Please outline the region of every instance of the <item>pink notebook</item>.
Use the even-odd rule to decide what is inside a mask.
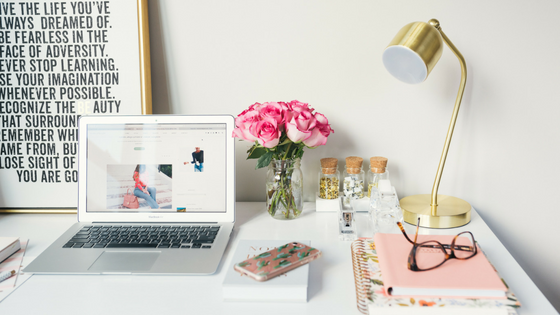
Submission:
[[[385,290],[388,295],[396,297],[421,297],[460,298],[480,298],[505,299],[507,289],[497,273],[479,248],[477,255],[467,260],[450,259],[442,265],[432,270],[416,272],[408,269],[407,264],[408,257],[413,245],[406,240],[402,234],[394,234],[376,233],[374,237],[375,244],[378,255]],[[443,244],[450,244],[455,236],[449,235],[418,235],[418,243],[430,240],[436,240]],[[460,238],[455,244],[460,245],[470,244],[467,238]]]

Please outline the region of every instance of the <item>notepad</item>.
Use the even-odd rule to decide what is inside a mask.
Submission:
[[[20,244],[19,239],[18,237],[0,237],[0,263],[16,252],[21,248]]]
[[[401,234],[394,234],[376,233],[374,239],[379,257],[379,262],[383,277],[384,286],[388,295],[402,297],[477,298],[506,299],[507,288],[485,256],[480,250],[478,254],[471,258],[466,260],[450,259],[439,267],[428,271],[412,271],[408,269],[407,264],[409,254],[413,246]],[[443,244],[450,244],[455,236],[447,235],[418,235],[418,243],[430,240],[436,240]],[[469,243],[468,239],[459,237],[457,241],[458,245],[465,245]]]
[[[0,273],[9,272],[7,271],[15,270],[17,274],[1,282],[0,283],[0,293],[5,290],[13,288],[16,284],[19,273],[27,245],[28,241],[24,239],[21,243],[18,237],[17,240],[17,246],[18,250],[6,259],[0,263]]]

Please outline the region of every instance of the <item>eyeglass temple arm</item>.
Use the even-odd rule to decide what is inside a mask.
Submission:
[[[408,236],[401,222],[397,222],[397,224],[399,227],[404,236],[407,240],[408,241],[412,244],[414,244],[414,243]]]
[[[414,240],[414,244],[418,243],[417,242],[417,240],[419,229],[420,217],[419,215],[417,222],[416,231]]]
[[[474,247],[465,245],[454,245],[453,249],[455,250],[466,251],[473,251],[474,249]],[[432,248],[436,248],[439,246],[435,245],[420,244],[419,246],[422,247]],[[446,249],[450,249],[451,247],[451,245],[447,244],[440,244]]]
[[[416,232],[414,241],[411,240],[408,236],[401,222],[397,222],[397,224],[399,227],[401,231],[405,237],[410,243],[415,244],[416,244],[417,239],[418,235],[419,225],[420,221],[420,217],[418,217],[418,220]]]

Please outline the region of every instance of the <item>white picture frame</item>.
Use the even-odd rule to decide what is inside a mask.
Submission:
[[[148,11],[148,0],[111,0],[95,2],[80,2],[64,0],[43,0],[32,2],[16,0],[0,4],[1,27],[0,25],[0,112],[2,127],[0,142],[0,213],[75,213],[77,206],[78,184],[77,152],[78,148],[77,121],[79,116],[91,114],[126,115],[152,114],[151,92]]]

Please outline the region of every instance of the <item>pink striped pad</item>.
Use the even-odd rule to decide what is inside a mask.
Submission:
[[[4,290],[13,288],[16,284],[17,279],[18,277],[22,262],[28,242],[27,240],[25,241],[21,241],[20,245],[21,249],[0,264],[0,274],[7,271],[16,270],[16,274],[13,276],[1,282],[0,283],[0,292]]]

